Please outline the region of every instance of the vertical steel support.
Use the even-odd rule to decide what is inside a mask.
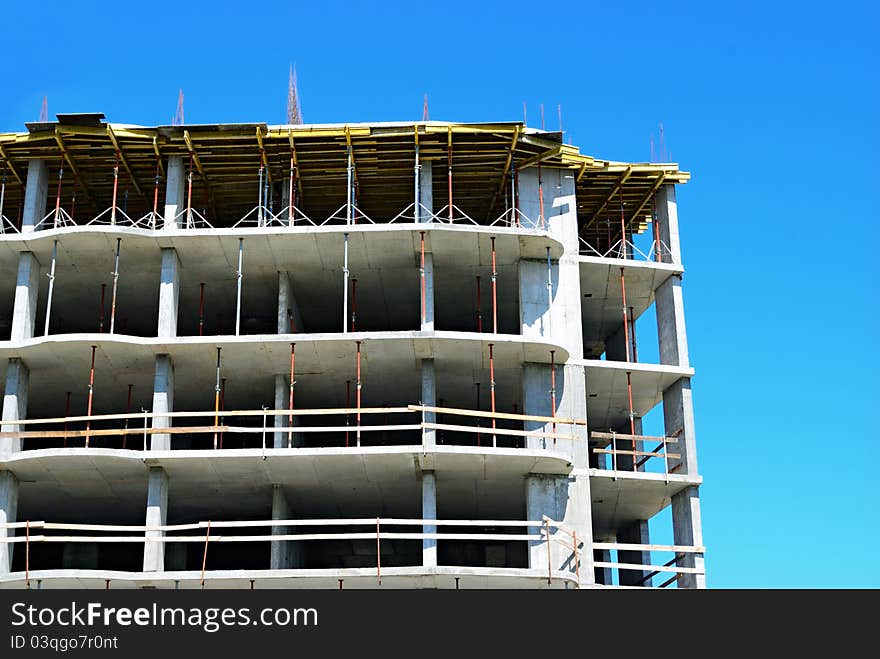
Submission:
[[[453,223],[453,176],[452,153],[452,129],[450,125],[448,129],[448,178],[447,182],[448,192],[448,219],[450,223]]]
[[[115,321],[119,273],[119,262],[120,256],[121,238],[117,238],[114,263],[113,281],[111,299],[110,326],[109,334],[113,334],[115,330]]]
[[[192,224],[192,194],[193,172],[193,153],[190,153],[189,163],[188,180],[187,202],[186,217],[186,224],[187,228],[190,228]]]
[[[496,411],[495,394],[494,358],[494,344],[490,342],[489,347],[490,388],[490,396],[492,417],[491,422],[493,433],[493,447],[497,447],[497,436],[494,432],[496,428],[496,420],[495,416]]]
[[[661,241],[658,220],[656,193],[652,196],[652,220],[654,240],[654,262],[662,262],[661,245]]]
[[[539,219],[542,231],[546,229],[544,206],[543,185],[541,165],[539,163],[537,167],[538,179],[539,205]]]
[[[56,200],[54,218],[54,228],[57,228],[59,224],[61,201],[62,184],[64,169],[64,157],[62,156],[59,168],[58,180],[56,196]]]
[[[294,188],[295,182],[295,163],[293,153],[291,151],[289,180],[288,197],[288,222],[289,226],[294,226],[295,222],[295,210],[294,212],[295,196]]]
[[[114,178],[113,185],[111,216],[111,225],[116,225],[118,184],[119,172],[119,151],[116,151],[114,168],[113,173]]]
[[[491,274],[492,296],[493,333],[497,334],[498,330],[497,319],[497,279],[495,238],[494,236],[490,238],[491,242],[491,260],[492,270]]]
[[[414,178],[414,223],[420,223],[420,205],[421,201],[420,196],[420,173],[421,167],[419,158],[418,127],[415,127],[415,139]]]
[[[295,383],[295,343],[291,343],[291,350],[289,376],[289,383],[288,418],[288,438],[287,447],[292,449],[292,438],[293,416],[294,405]]]
[[[49,327],[54,287],[55,276],[57,257],[57,252],[58,240],[53,241],[53,245],[50,268],[48,276],[48,287],[46,307],[46,314],[44,328],[44,336],[48,336],[49,332]]]
[[[239,238],[238,262],[237,275],[237,287],[236,310],[236,317],[235,334],[237,337],[240,333],[241,307],[242,283],[243,245],[243,238]]]
[[[347,172],[346,195],[346,224],[348,225],[352,224],[352,219],[353,215],[352,210],[352,204],[353,172],[353,159],[351,146],[349,146],[347,150]]]
[[[159,183],[160,175],[160,158],[157,156],[154,178],[154,184],[153,207],[151,224],[151,228],[155,230],[157,226],[158,208]]]
[[[214,448],[217,449],[217,428],[220,424],[220,348],[217,348],[217,375],[214,384]]]
[[[628,253],[624,208],[623,189],[621,186],[620,193],[620,205],[621,227],[621,258],[626,260]]]
[[[91,348],[91,357],[87,405],[87,418],[92,416],[94,387],[95,361],[96,346],[92,345]],[[89,448],[91,422],[90,418],[87,421],[86,426],[85,447]]]
[[[350,388],[351,380],[346,380],[346,399],[345,406],[348,411],[350,408]],[[345,437],[345,446],[349,448],[350,440],[350,434],[348,430],[346,430]],[[346,427],[350,426],[351,416],[349,412],[346,412]]]
[[[630,306],[629,310],[631,342],[632,354],[632,362],[638,362],[637,350],[636,329],[634,314],[634,307]]]
[[[263,150],[260,148],[260,156],[261,158],[258,173],[258,195],[257,218],[257,224],[259,228],[263,225],[264,190],[263,183],[264,174],[263,155]]]
[[[343,296],[342,331],[346,334],[348,323],[348,300],[349,278],[350,275],[348,266],[349,256],[349,233],[344,233],[343,258],[343,275],[344,279]]]
[[[220,412],[225,411],[225,394],[226,378],[221,378],[220,395]],[[220,431],[219,436],[219,449],[223,448],[224,431]],[[220,417],[220,424],[225,426],[225,417]]]
[[[357,309],[357,296],[356,292],[357,288],[357,278],[351,278],[352,288],[351,296],[352,294],[351,303],[352,310],[351,315],[351,331],[356,332]]]
[[[215,393],[215,403],[214,408],[215,412],[214,419],[214,425],[215,429],[213,437],[213,447],[216,451],[218,447],[218,434],[217,429],[219,426],[219,410],[220,406],[221,380],[220,376],[221,368],[221,348],[217,347],[216,366]]]
[[[357,427],[356,432],[356,443],[359,448],[361,444],[361,414],[360,410],[361,406],[362,381],[361,378],[361,341],[356,341],[357,356],[356,373],[356,405],[357,409],[356,420]]]

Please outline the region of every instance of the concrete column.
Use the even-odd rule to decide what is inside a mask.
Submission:
[[[556,365],[556,418],[586,419],[586,388],[584,367],[572,364]],[[551,387],[551,368],[549,363],[524,363],[522,373],[522,388],[523,413],[527,415],[544,416],[552,416]],[[570,454],[573,462],[577,467],[588,467],[587,427],[556,423],[556,434],[576,437],[577,439],[558,439],[554,442],[553,438],[530,437],[526,438],[526,447],[533,449],[550,449]],[[553,422],[525,421],[524,430],[553,433]]]
[[[168,477],[164,469],[160,467],[151,467],[149,471],[145,526],[156,527],[165,525],[167,521],[168,493]],[[143,572],[163,572],[165,568],[164,563],[165,548],[164,543],[145,541],[144,549]],[[147,530],[144,535],[147,539],[152,538],[163,537],[165,532],[157,530]]]
[[[703,546],[699,491],[698,486],[690,486],[672,498],[673,534],[675,544],[686,546]],[[678,588],[706,588],[705,574],[684,574],[678,581]],[[687,553],[678,563],[679,567],[697,568],[704,572],[704,554]]]
[[[424,471],[422,474],[422,519],[427,520],[437,520],[436,486],[436,479],[433,471]],[[422,542],[423,546],[423,567],[433,567],[437,566],[437,540],[433,538],[424,538]],[[423,525],[423,533],[436,533],[438,528],[434,525]]]
[[[660,364],[688,367],[689,363],[681,278],[677,275],[673,275],[662,284],[655,292],[655,303],[658,331]]]
[[[168,158],[167,167],[166,190],[164,216],[164,229],[177,229],[185,218],[177,216],[186,208],[186,174],[183,157],[179,156],[173,156]]]
[[[418,210],[420,222],[430,222],[432,217],[426,217],[426,211],[434,214],[433,197],[432,172],[432,161],[428,160],[421,160],[420,183],[420,202],[423,207]]]
[[[594,575],[592,547],[591,501],[588,473],[566,477],[535,475],[526,478],[526,495],[527,519],[531,521],[541,521],[544,515],[558,522],[562,522],[567,529],[577,534],[580,579],[583,584],[594,584]],[[575,572],[574,552],[555,541],[551,541],[549,564],[553,571]],[[529,543],[529,568],[546,571],[548,567],[547,540],[536,540]],[[558,537],[571,546],[572,537],[567,533],[551,527],[551,537]],[[538,528],[532,528],[529,533],[538,533]]]
[[[169,354],[156,355],[152,409],[154,413],[159,414],[173,411],[174,390],[174,366]],[[164,433],[151,435],[151,450],[171,450],[171,435]],[[167,428],[173,425],[172,417],[162,416],[153,416],[152,421],[152,428]]]
[[[292,288],[290,277],[288,272],[278,272],[278,298],[277,317],[278,323],[277,328],[279,334],[302,333],[306,332],[301,313]],[[290,316],[292,316],[294,331],[292,332],[290,326]]]
[[[19,432],[23,427],[14,423],[8,423],[27,418],[29,384],[29,370],[25,363],[19,358],[10,358],[7,369],[2,411],[2,432]],[[7,459],[17,452],[22,450],[22,438],[0,438],[0,459]]]
[[[662,262],[681,264],[681,255],[677,209],[676,194],[674,185],[668,184],[661,187],[656,194],[657,217],[660,239],[664,246],[661,250]]]
[[[302,542],[280,540],[271,542],[270,557],[270,569],[287,569],[303,567],[304,561]],[[282,520],[291,519],[290,507],[281,486],[276,483],[273,487],[272,508],[272,520]],[[291,533],[293,527],[281,526],[273,526],[271,535],[285,535]]]
[[[281,374],[275,374],[275,391],[274,404],[276,410],[283,410],[289,408],[289,377]],[[274,434],[273,448],[287,448],[289,431],[283,430],[276,430]],[[294,432],[291,439],[291,447],[301,447],[305,445],[304,437],[303,433]],[[290,419],[288,416],[279,415],[274,417],[274,428],[282,428],[287,426]],[[292,422],[293,427],[298,426],[298,421],[295,415]]]
[[[48,196],[48,182],[49,174],[47,161],[38,159],[30,159],[28,165],[21,233],[33,232],[45,216]]]
[[[421,404],[425,406],[436,406],[436,377],[434,359],[421,359]],[[436,445],[436,430],[432,428],[424,428],[422,432],[422,442],[425,447],[432,447]],[[425,423],[436,423],[436,413],[432,412],[424,412],[423,419]]]
[[[435,327],[434,318],[435,311],[434,298],[434,283],[433,254],[430,252],[425,252],[425,259],[424,273],[425,279],[425,306],[424,317],[421,316],[421,307],[419,311],[420,315],[420,327],[421,331],[434,331]]]
[[[34,334],[40,278],[40,265],[32,252],[26,251],[20,253],[19,258],[11,328],[11,341],[20,341],[31,338]]]
[[[180,278],[180,262],[175,248],[162,248],[161,252],[162,256],[160,280],[157,337],[177,337],[177,328]]]
[[[519,305],[521,332],[522,336],[536,338],[555,338],[564,339],[568,329],[566,325],[566,311],[563,305],[553,303],[558,293],[559,281],[559,263],[551,260],[549,270],[547,260],[521,260],[518,269],[519,291]]]
[[[19,485],[18,480],[11,471],[3,470],[0,474],[0,524],[12,523],[17,521],[17,516]],[[0,543],[0,575],[11,573],[14,543]],[[16,531],[0,528],[0,539],[14,536]]]
[[[617,542],[633,544],[650,544],[649,526],[647,520],[639,520],[617,530]],[[641,570],[626,570],[618,569],[618,580],[620,585],[641,586],[650,586],[650,582],[645,583],[641,580],[649,573]],[[647,551],[618,551],[618,562],[645,565],[651,564],[651,553]]]

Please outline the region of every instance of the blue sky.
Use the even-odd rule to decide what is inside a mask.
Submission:
[[[561,103],[564,127],[584,153],[615,160],[649,160],[649,138],[664,123],[667,150],[694,178],[678,192],[686,275],[685,299],[694,384],[709,586],[721,587],[880,586],[880,574],[873,565],[880,540],[878,466],[880,447],[874,417],[878,410],[878,285],[880,242],[878,227],[878,34],[880,11],[869,3],[674,3],[504,2],[384,3],[264,2],[220,11],[218,2],[78,3],[75,9],[47,1],[4,6],[7,71],[0,93],[0,130],[23,130],[23,122],[37,119],[44,94],[51,113],[103,111],[111,121],[144,124],[171,123],[180,86],[185,90],[186,122],[284,121],[288,64],[296,61],[305,121],[420,120],[423,94],[429,93],[431,119],[471,121],[518,120],[525,100],[531,126],[539,125],[539,103],[545,103],[548,128],[557,129],[556,106]],[[639,321],[640,336],[651,334],[650,317]]]

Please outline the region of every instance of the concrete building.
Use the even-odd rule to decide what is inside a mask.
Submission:
[[[690,178],[674,164],[612,162],[587,156],[555,134],[513,123],[459,124],[440,122],[272,126],[253,124],[143,127],[105,123],[102,115],[59,115],[56,122],[28,124],[27,132],[0,134],[3,185],[0,207],[0,384],[4,385],[0,446],[0,584],[4,587],[201,587],[456,588],[701,587],[705,585],[694,421],[682,292],[682,264],[675,187]],[[648,520],[671,508],[673,545],[652,544]],[[665,427],[648,437],[641,420],[655,407]]]

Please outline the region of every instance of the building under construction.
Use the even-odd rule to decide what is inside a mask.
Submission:
[[[307,125],[225,124],[146,127],[106,123],[101,114],[78,114],[27,125],[27,132],[0,134],[0,272],[0,384],[4,385],[0,447],[0,586],[17,588],[209,588],[213,587],[456,588],[702,587],[705,583],[690,368],[685,331],[675,187],[690,178],[674,164],[616,162],[585,156],[555,133],[512,123],[465,124],[438,122]],[[671,506],[673,545],[651,544],[648,520]],[[646,437],[641,419],[660,404],[665,430]],[[639,348],[660,360],[638,361]]]

